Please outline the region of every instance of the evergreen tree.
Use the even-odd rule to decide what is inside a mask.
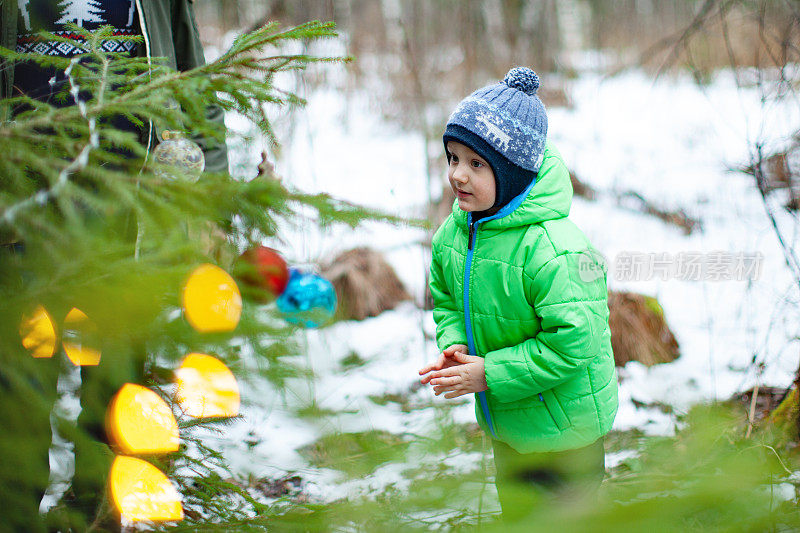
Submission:
[[[113,374],[147,354],[146,383],[170,400],[170,371],[189,350],[213,353],[241,372],[248,370],[238,355],[247,350],[262,360],[262,375],[279,389],[287,378],[306,374],[280,356],[298,352],[287,329],[273,321],[269,309],[246,299],[242,322],[233,333],[200,334],[180,317],[180,285],[196,264],[210,261],[233,271],[231,258],[251,244],[275,233],[279,219],[305,223],[310,206],[320,225],[336,221],[353,224],[367,216],[379,216],[324,196],[293,192],[265,167],[261,174],[244,177],[206,173],[197,181],[162,177],[134,133],[114,130],[109,119],[122,115],[143,129],[176,130],[222,141],[226,133],[206,118],[205,109],[213,104],[251,119],[258,133],[235,142],[249,143],[260,135],[277,142],[263,104],[285,108],[303,104],[301,98],[275,84],[278,72],[303,69],[316,61],[335,60],[288,52],[288,44],[333,36],[331,24],[310,23],[283,31],[273,24],[238,38],[218,60],[188,72],[177,72],[155,62],[103,53],[100,42],[113,38],[108,27],[86,35],[88,52],[81,61],[0,50],[2,57],[51,64],[67,73],[68,84],[62,97],[79,103],[62,109],[24,97],[0,101],[0,117],[17,110],[15,120],[0,123],[0,244],[0,296],[0,498],[4,503],[0,530],[115,530],[116,519],[107,502],[94,514],[83,513],[67,497],[44,518],[38,514],[39,497],[47,482],[47,452],[59,357],[35,360],[20,344],[19,326],[23,315],[39,304],[47,307],[61,331],[66,310],[78,306],[97,324],[103,356],[97,371]],[[446,463],[462,454],[481,450],[480,435],[444,419],[430,434],[390,436],[380,431],[326,435],[307,452],[321,465],[350,471],[351,477],[363,477],[391,459],[417,461],[402,471],[408,486],[328,503],[298,503],[279,498],[270,502],[253,495],[195,429],[210,421],[181,418],[181,450],[168,456],[146,458],[170,477],[182,493],[185,521],[152,527],[170,531],[339,530],[372,531],[463,530],[487,523],[474,496],[486,486],[488,470],[458,471]],[[632,446],[641,455],[622,462],[612,473],[610,497],[600,502],[543,502],[519,531],[658,530],[792,531],[800,527],[795,498],[773,499],[772,490],[777,484],[797,483],[795,462],[785,464],[767,436],[742,440],[741,417],[726,411],[699,409],[687,414],[677,435]],[[102,446],[96,434],[58,420],[59,432],[73,442]],[[81,392],[82,406],[103,412],[92,389]],[[504,525],[487,530],[515,530]]]
[[[63,9],[61,17],[57,20],[56,24],[61,24],[74,23],[80,26],[87,22],[91,22],[98,23],[103,21],[101,17],[102,11],[97,0],[62,0],[59,5]]]
[[[170,312],[180,305],[180,288],[185,277],[198,264],[211,261],[232,272],[232,259],[245,247],[275,233],[277,219],[295,219],[312,208],[321,224],[339,221],[353,225],[370,213],[322,194],[312,195],[292,191],[270,172],[244,178],[208,173],[195,182],[169,170],[165,178],[134,132],[114,130],[111,119],[121,116],[143,129],[172,130],[224,142],[226,132],[206,117],[205,109],[214,105],[251,119],[255,134],[232,142],[251,142],[262,135],[277,145],[265,106],[296,106],[305,103],[297,95],[274,84],[277,72],[302,69],[316,61],[342,61],[284,51],[293,42],[334,36],[332,24],[310,23],[282,31],[275,23],[240,37],[218,60],[190,71],[177,72],[157,62],[104,53],[100,43],[113,37],[109,26],[92,33],[70,26],[85,37],[87,54],[73,60],[0,50],[7,60],[31,60],[63,70],[69,82],[61,97],[77,104],[60,108],[22,96],[0,102],[0,116],[15,115],[15,120],[0,123],[4,155],[0,161],[0,292],[5,296],[0,315],[0,405],[20,407],[0,412],[4,435],[0,440],[0,497],[9,504],[2,521],[13,529],[37,531],[45,527],[36,510],[47,481],[47,449],[50,443],[49,416],[56,395],[55,382],[62,353],[51,359],[33,359],[20,343],[19,326],[23,316],[39,304],[47,308],[61,334],[65,312],[74,306],[87,314],[100,331],[101,364],[92,370],[109,379],[148,358],[147,382],[156,388],[169,382],[170,365],[191,351],[208,351],[229,362],[236,360],[236,345],[251,339],[257,354],[271,360],[266,378],[284,379],[295,372],[278,358],[290,343],[289,330],[278,326],[247,298],[241,325],[231,334],[199,334]],[[159,466],[173,474],[182,466],[192,465],[196,474],[176,480],[184,490],[185,505],[205,521],[241,519],[247,514],[212,502],[214,494],[244,493],[221,481],[224,465],[181,451]],[[61,530],[113,529],[114,519],[108,505],[100,505],[100,490],[89,511],[65,498],[47,517]],[[59,432],[77,444],[106,450],[76,472],[103,486],[105,473],[103,464],[111,450],[101,444],[103,427],[79,427],[59,421]],[[102,414],[105,407],[96,390],[81,390],[82,410]],[[92,13],[77,12],[75,3],[66,5],[68,16],[88,18]],[[190,448],[204,453],[201,442]],[[189,449],[190,433],[182,449]],[[67,41],[53,34],[48,39]]]

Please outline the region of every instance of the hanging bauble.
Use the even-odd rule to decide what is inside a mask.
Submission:
[[[22,344],[31,354],[35,358],[49,358],[54,355],[57,341],[57,335],[55,325],[51,317],[47,311],[43,306],[39,305],[32,313],[24,316],[19,330],[22,338]]]
[[[126,456],[116,456],[109,472],[109,494],[114,506],[123,519],[134,522],[158,522],[183,520],[184,516],[180,494],[164,473],[150,463],[142,459]]]
[[[233,278],[224,270],[214,265],[206,263],[201,265],[194,269],[185,283],[182,292],[182,303],[187,321],[200,333],[227,332],[233,331],[238,325],[242,310],[242,301],[239,289]]]
[[[95,366],[99,365],[101,357],[100,342],[99,338],[100,332],[97,324],[93,321],[80,309],[72,308],[65,317],[63,325],[64,331],[62,341],[63,348],[70,361],[77,366]]]
[[[289,281],[287,286],[277,301],[277,307],[286,321],[295,324],[310,328],[319,327],[331,319],[335,312],[337,303],[334,287],[328,280],[316,274],[291,268]]]
[[[190,353],[184,359],[175,374],[177,388],[176,397],[184,413],[190,416],[200,418],[223,417],[233,417],[239,415],[240,403],[240,393],[238,384],[233,374],[223,362],[210,355],[199,353]]]
[[[113,398],[106,412],[106,430],[110,443],[118,447],[121,453],[135,455],[168,453],[178,451],[180,442],[178,425],[170,407],[156,392],[140,385],[125,383]]]
[[[242,254],[239,258],[247,263],[241,268],[240,278],[247,285],[259,289],[256,299],[264,303],[282,294],[286,288],[289,280],[289,270],[286,262],[278,252],[271,248],[259,245],[249,249]]]
[[[163,131],[161,135],[162,141],[154,148],[153,157],[156,164],[155,169],[156,175],[168,179],[185,179],[193,182],[198,180],[204,169],[205,165],[204,154],[198,144],[191,140],[184,137],[183,132],[173,131]]]

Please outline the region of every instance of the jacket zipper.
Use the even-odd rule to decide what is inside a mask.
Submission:
[[[464,300],[465,325],[469,347],[469,353],[472,355],[477,355],[472,330],[469,301],[469,288],[470,276],[474,247],[477,236],[477,226],[480,222],[473,222],[471,212],[468,216],[468,224],[469,228],[468,237],[468,249],[465,267],[463,296]],[[485,390],[477,393],[479,403],[483,414],[491,433],[492,437],[496,438],[493,422],[489,409]]]
[[[148,65],[152,64],[151,63],[151,50],[149,36],[147,31],[146,22],[142,5],[141,0],[136,0],[136,6],[141,29],[145,45],[145,48]]]
[[[15,9],[15,3],[11,0],[5,0],[4,2],[0,1],[0,22],[4,23],[0,30],[0,44],[5,47],[11,50],[15,50],[16,41],[18,16],[18,5]],[[7,98],[11,98],[13,91],[13,77],[14,71],[13,62],[6,60],[0,60],[0,66],[4,71],[0,75],[3,86],[0,90],[0,96]],[[0,121],[4,122],[11,119],[10,109],[9,112],[0,117]]]
[[[151,46],[146,24],[145,16],[141,0],[135,0],[141,31],[144,39],[147,62],[149,69],[151,66]],[[152,145],[153,129],[153,123],[151,119],[149,122],[149,128],[146,151],[145,162],[146,163]]]

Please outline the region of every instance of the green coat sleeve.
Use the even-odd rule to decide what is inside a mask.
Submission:
[[[176,67],[180,71],[190,70],[205,63],[202,45],[197,27],[192,0],[176,0],[173,5],[172,22],[172,33]],[[211,139],[200,138],[195,139],[204,151],[206,171],[215,172],[227,172],[228,168],[227,150],[224,142],[221,143]],[[209,120],[218,123],[224,130],[224,113],[219,107],[213,106],[208,109],[206,114]]]
[[[445,280],[441,262],[441,248],[436,243],[436,238],[434,238],[429,285],[434,305],[433,316],[436,326],[437,345],[441,351],[454,344],[467,344],[466,330],[463,312],[459,310],[454,295],[450,294]]]
[[[10,0],[0,0],[0,46],[10,50],[15,48],[17,36],[17,19],[18,7],[17,2]],[[0,98],[10,98],[12,93],[14,67],[12,62],[2,59],[0,62]],[[9,120],[11,116],[0,116],[1,121]]]
[[[517,345],[488,352],[485,357],[485,369],[488,389],[499,402],[513,402],[550,389],[582,371],[601,350],[602,339],[608,326],[608,310],[605,265],[596,265],[601,269],[590,272],[580,269],[588,261],[594,261],[592,253],[568,252],[556,256],[545,263],[532,277],[528,275],[529,287],[527,298],[540,318],[541,326],[539,333]]]

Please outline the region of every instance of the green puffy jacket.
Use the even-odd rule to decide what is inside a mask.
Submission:
[[[609,329],[605,264],[580,230],[567,218],[572,198],[570,177],[559,153],[548,143],[537,181],[495,215],[475,221],[454,202],[453,212],[434,235],[430,287],[435,304],[434,317],[437,327],[437,344],[442,350],[453,344],[468,344],[470,353],[484,357],[488,391],[476,395],[476,416],[483,429],[522,453],[572,449],[590,444],[610,430],[618,407],[617,382]]]

